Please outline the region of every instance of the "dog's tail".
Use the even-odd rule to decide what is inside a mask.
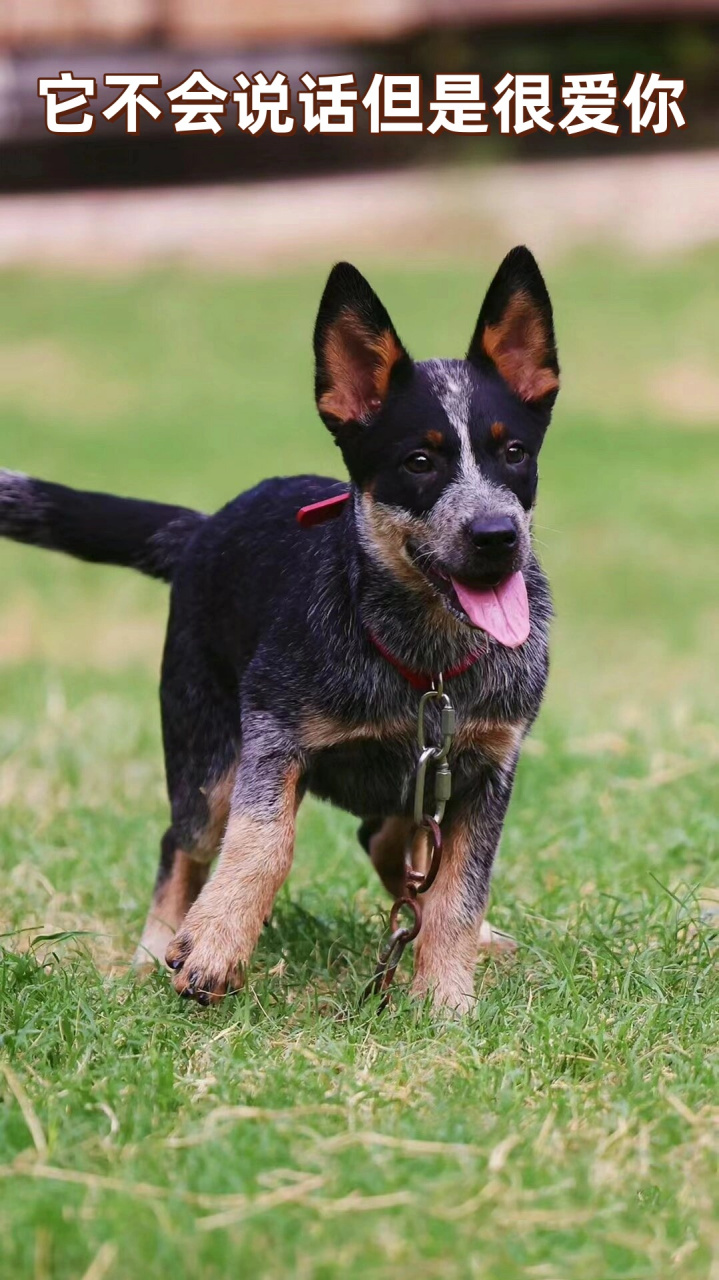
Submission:
[[[132,567],[154,578],[169,581],[191,535],[206,518],[198,512],[186,508],[77,490],[0,469],[0,535],[25,543],[64,552],[86,561]]]

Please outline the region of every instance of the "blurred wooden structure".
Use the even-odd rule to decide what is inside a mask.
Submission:
[[[453,24],[496,25],[518,22],[612,18],[681,18],[719,14],[719,0],[339,0],[224,0],[0,0],[0,44],[5,50],[18,51],[61,45],[161,43],[174,48],[267,44],[291,41],[311,42],[315,46],[326,43],[374,41],[399,38],[421,29]]]

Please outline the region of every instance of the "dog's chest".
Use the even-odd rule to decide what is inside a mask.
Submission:
[[[409,812],[412,806],[415,773],[419,754],[415,725],[409,725],[382,736],[365,725],[343,740],[316,747],[311,753],[306,778],[308,787],[313,793],[358,816],[387,815]],[[466,719],[460,722],[450,758],[457,786],[471,784],[472,778],[487,768],[500,767],[516,755],[524,730],[524,725]],[[429,729],[427,741],[439,743],[439,733]]]
[[[312,756],[307,777],[309,789],[315,794],[358,816],[390,814],[405,810],[415,763],[412,739],[408,737],[383,741],[366,738],[358,738],[316,751]]]

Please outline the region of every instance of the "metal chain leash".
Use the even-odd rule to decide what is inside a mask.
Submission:
[[[452,777],[448,759],[455,731],[456,720],[455,711],[445,690],[441,672],[428,691],[422,695],[418,708],[417,739],[419,754],[415,775],[412,833],[405,850],[402,893],[395,900],[390,913],[390,937],[380,952],[375,972],[363,995],[363,1000],[381,993],[380,1011],[385,1008],[389,1000],[389,989],[405,949],[419,934],[422,921],[422,905],[420,895],[425,894],[434,882],[439,870],[442,853],[441,825],[447,803],[451,796]],[[440,744],[428,743],[425,717],[430,702],[436,702],[440,710]],[[414,867],[419,832],[426,836],[428,845],[428,862],[424,871]],[[433,784],[431,802],[427,802],[427,778],[429,767],[433,766]],[[399,922],[402,912],[410,912],[411,923],[404,925]]]

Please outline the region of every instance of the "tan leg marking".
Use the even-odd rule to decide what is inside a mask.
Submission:
[[[139,944],[132,963],[136,968],[153,967],[156,960],[164,964],[166,950],[205,883],[209,872],[209,863],[196,861],[179,849],[175,852],[172,869],[169,874],[156,889]]]
[[[207,824],[190,855],[179,848],[175,851],[172,869],[155,890],[142,935],[133,959],[133,965],[137,968],[152,967],[155,960],[164,964],[167,947],[205,884],[208,876],[210,863],[216,855],[226,825],[232,791],[237,770],[235,766],[204,791],[209,811]]]
[[[422,926],[415,947],[415,974],[411,991],[420,996],[431,994],[435,1006],[467,1012],[474,1004],[474,976],[481,937],[482,916],[467,918],[463,903],[463,892],[467,862],[471,851],[470,832],[464,826],[458,825],[446,835],[438,877],[432,887],[423,897]]]
[[[492,928],[479,909],[473,918],[468,914],[464,897],[467,866],[473,851],[474,836],[470,822],[455,821],[446,834],[440,870],[436,881],[423,900],[423,923],[417,942],[413,992],[423,996],[431,992],[435,1006],[467,1012],[474,1003],[474,975],[479,949],[495,954],[513,954],[517,946],[512,938]],[[460,727],[455,742],[460,750],[475,746],[496,764],[503,766],[516,757],[524,731],[524,725],[503,725],[469,721]]]
[[[229,990],[240,985],[265,920],[270,915],[275,897],[290,870],[293,853],[299,767],[294,767],[286,779],[282,798],[270,819],[243,808],[231,813],[223,841],[217,871],[188,913],[184,926],[169,945],[166,956],[167,964],[176,970],[173,982],[178,994],[197,997],[201,1003],[215,1002]]]

